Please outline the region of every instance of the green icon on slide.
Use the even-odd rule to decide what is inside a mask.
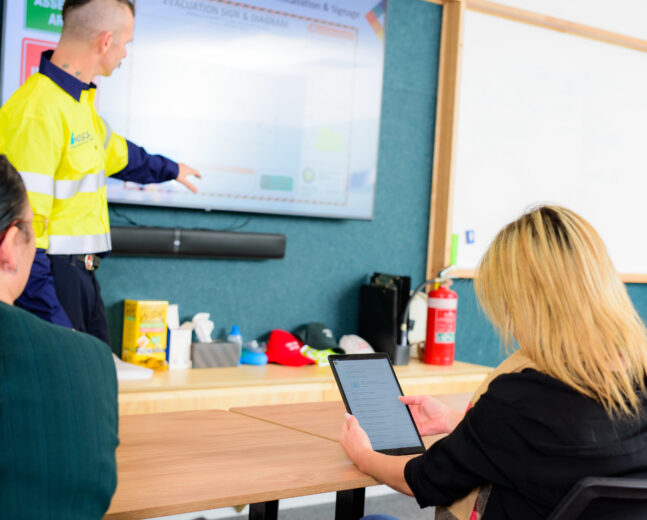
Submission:
[[[303,180],[307,183],[312,183],[315,179],[315,173],[313,169],[311,168],[307,168],[303,170],[302,176]]]
[[[63,22],[61,14],[64,0],[26,0],[26,20],[25,24],[26,28],[36,29],[60,34]]]

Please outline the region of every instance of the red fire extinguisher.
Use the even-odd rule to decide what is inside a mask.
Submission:
[[[424,363],[438,365],[452,365],[454,360],[457,308],[457,293],[441,285],[428,293],[428,306],[426,340],[424,354]]]

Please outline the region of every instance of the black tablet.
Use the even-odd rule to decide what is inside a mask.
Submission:
[[[424,452],[425,448],[408,407],[400,402],[399,397],[403,394],[387,353],[376,353],[374,354],[340,355],[330,355],[328,359],[347,410],[358,419],[360,425],[366,432],[375,451],[391,455],[415,454]]]

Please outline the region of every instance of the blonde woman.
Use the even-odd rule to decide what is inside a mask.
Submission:
[[[367,436],[353,416],[347,416],[339,439],[346,453],[361,470],[402,492],[414,496],[421,507],[437,505],[437,515],[446,518],[522,519],[527,520],[546,518],[567,492],[580,479],[587,476],[647,477],[647,400],[645,384],[647,373],[647,334],[598,234],[588,222],[573,212],[558,206],[544,206],[531,210],[504,228],[493,241],[476,271],[475,288],[480,303],[508,348],[517,350],[502,367],[463,417],[429,397],[417,396],[405,398],[423,435],[442,432],[451,433],[417,458],[390,457],[373,451]]]

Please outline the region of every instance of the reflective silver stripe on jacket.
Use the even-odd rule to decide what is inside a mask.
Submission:
[[[20,174],[28,192],[37,193],[52,196],[54,195],[54,179],[52,176],[30,172],[22,172],[21,170]]]
[[[54,182],[54,197],[57,199],[65,199],[70,198],[79,193],[95,193],[102,187],[105,185],[105,170],[101,170],[98,174],[91,174],[85,175],[81,180],[58,180]]]
[[[87,254],[104,252],[111,250],[111,237],[109,232],[105,234],[91,235],[81,235],[77,236],[71,235],[49,235],[49,246],[47,250],[47,254]]]
[[[112,135],[112,130],[110,126],[106,120],[102,117],[100,116],[106,128],[106,137],[104,143],[104,149],[107,149],[111,135]]]

